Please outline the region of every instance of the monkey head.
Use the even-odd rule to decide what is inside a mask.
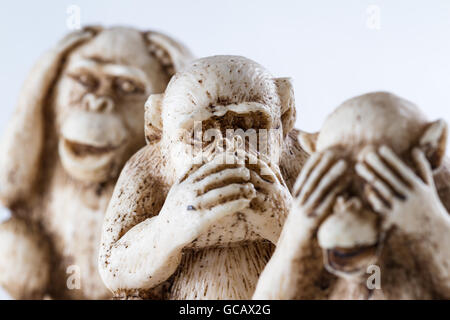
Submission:
[[[247,146],[252,138],[256,138],[254,151],[271,163],[278,165],[283,139],[292,128],[295,121],[295,110],[292,86],[288,78],[275,79],[260,65],[246,58],[238,56],[214,56],[197,60],[172,78],[164,94],[150,96],[146,106],[146,124],[147,136],[162,135],[162,145],[176,177],[183,175],[192,163],[187,159],[193,159],[194,150],[197,146],[204,151],[222,139],[230,141],[229,133],[234,132],[234,137],[240,135]],[[267,138],[261,139],[260,132],[267,133]],[[265,151],[261,152],[264,144]]]
[[[59,154],[65,170],[73,177],[82,181],[99,182],[115,177],[124,163],[144,142],[144,103],[149,94],[163,91],[169,77],[155,57],[151,56],[141,33],[131,29],[120,28],[103,31],[91,41],[75,49],[69,56],[55,89],[55,103],[59,141]]]
[[[103,182],[116,177],[121,167],[130,155],[144,144],[144,103],[149,94],[163,92],[171,76],[193,58],[184,46],[167,36],[153,31],[142,32],[132,28],[116,27],[104,29],[100,27],[88,27],[69,34],[40,58],[29,75],[20,94],[17,111],[8,128],[0,146],[2,153],[7,155],[0,160],[0,197],[6,206],[28,197],[34,186],[43,157],[50,150],[43,147],[52,145],[56,134],[58,152],[64,170],[78,182]]]
[[[220,193],[215,193],[215,189],[236,184],[251,186],[249,197],[253,197],[248,207],[223,218],[195,241],[195,247],[219,246],[237,242],[267,239],[275,242],[289,209],[290,195],[280,171],[280,155],[286,135],[292,128],[295,118],[292,87],[288,79],[275,79],[260,65],[244,57],[232,56],[214,56],[197,60],[172,78],[164,94],[150,96],[146,106],[146,137],[161,135],[160,146],[163,159],[163,167],[170,185],[178,185],[200,170],[203,165],[214,164],[216,168],[209,175],[213,182],[201,181],[204,185],[203,190],[212,190],[210,196],[217,205],[228,199]],[[219,172],[237,166],[247,168],[249,173],[248,178],[228,177]]]
[[[445,152],[447,127],[444,121],[429,122],[414,104],[390,93],[378,92],[356,97],[345,102],[334,111],[326,120],[318,134],[301,134],[299,138],[302,145],[309,153],[333,150],[336,156],[348,160],[349,168],[344,179],[347,179],[346,188],[338,198],[330,214],[321,225],[318,231],[318,241],[324,252],[324,257],[327,268],[334,273],[344,276],[361,274],[369,264],[374,262],[382,247],[386,229],[382,230],[379,216],[369,204],[366,198],[366,190],[371,186],[356,173],[355,164],[363,160],[365,155],[383,145],[387,145],[409,166],[417,172],[411,154],[412,148],[419,147],[424,151],[433,169],[440,167]]]

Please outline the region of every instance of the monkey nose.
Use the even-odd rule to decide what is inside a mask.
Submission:
[[[86,106],[89,111],[98,112],[109,112],[113,110],[114,106],[114,102],[110,97],[104,96],[96,96],[91,94],[87,96],[86,97],[85,102]]]
[[[93,109],[93,111],[101,112],[106,111],[108,112],[113,110],[113,105],[114,103],[111,98],[107,97],[99,97],[96,104],[94,104]]]
[[[334,207],[334,211],[343,213],[346,212],[359,212],[362,208],[362,203],[360,199],[355,197],[347,198],[346,198],[342,196],[338,196],[336,200]]]

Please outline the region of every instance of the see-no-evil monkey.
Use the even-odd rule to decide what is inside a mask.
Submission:
[[[450,206],[450,177],[448,164],[442,164],[445,152],[447,125],[442,121],[428,122],[423,114],[411,103],[391,94],[380,92],[356,97],[345,102],[328,117],[318,135],[303,134],[300,138],[302,146],[312,154],[302,171],[296,183],[292,210],[286,222],[275,252],[260,278],[254,299],[411,299],[450,298],[450,217],[448,213]],[[381,278],[381,290],[374,290],[365,284],[367,279],[366,269],[369,265],[378,265]],[[433,179],[432,170],[441,167]]]
[[[104,213],[112,193],[117,176],[126,160],[144,144],[144,103],[149,94],[163,92],[170,78],[190,57],[189,52],[181,45],[164,35],[153,32],[143,32],[128,28],[87,28],[68,36],[41,58],[25,83],[20,95],[18,108],[2,142],[0,164],[0,199],[12,212],[12,218],[0,226],[0,284],[15,298],[40,298],[47,296],[54,298],[105,298],[111,296],[99,277],[97,266],[98,250]]]
[[[99,261],[99,269],[105,283],[113,292],[116,298],[211,299],[247,299],[252,296],[257,280],[271,254],[291,202],[289,190],[305,158],[305,154],[300,148],[292,129],[295,118],[293,92],[288,79],[275,79],[260,65],[243,57],[229,56],[216,56],[198,60],[172,78],[164,94],[150,96],[146,106],[146,135],[161,135],[161,140],[142,149],[130,159],[121,174],[105,217]],[[216,148],[220,139],[200,140],[200,149],[209,155],[209,161],[197,163],[191,157],[196,144],[194,130],[195,122],[200,122],[204,133],[211,129],[223,134],[228,129],[247,131],[253,128],[258,136],[261,129],[275,132],[267,142],[267,152],[261,153],[259,147],[254,150],[243,148]],[[224,162],[224,155],[237,161]],[[246,161],[238,161],[239,153]]]

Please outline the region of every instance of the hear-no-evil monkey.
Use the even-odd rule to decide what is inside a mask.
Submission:
[[[0,284],[14,298],[84,298],[106,298],[111,296],[99,276],[97,267],[98,253],[103,217],[119,172],[128,158],[145,144],[144,129],[144,104],[149,94],[163,92],[171,76],[191,58],[186,48],[167,36],[153,32],[142,32],[129,28],[87,28],[67,36],[39,60],[26,81],[20,96],[17,110],[2,141],[0,164],[0,199],[12,212],[12,218],[0,225]],[[158,138],[150,135],[147,140]]]
[[[129,299],[251,299],[258,278],[270,256],[291,203],[290,188],[306,156],[296,140],[297,131],[293,129],[295,110],[292,86],[287,78],[275,79],[260,65],[246,58],[234,56],[215,56],[197,60],[173,77],[164,94],[150,96],[146,106],[146,127],[149,133],[161,133],[161,141],[142,149],[130,159],[121,174],[105,217],[99,261],[99,269],[105,283],[113,292],[116,298]],[[221,146],[221,140],[227,146],[235,143],[222,136],[228,129],[247,133],[254,129],[256,138],[268,129],[273,133],[255,149],[247,148],[248,141],[235,149]],[[205,134],[211,130],[219,134],[212,139],[196,138],[195,123],[200,123]],[[195,162],[192,156],[197,143],[210,161]],[[224,162],[224,155],[229,156],[232,161]],[[263,144],[267,147],[266,152],[260,152]]]
[[[260,278],[254,299],[450,299],[450,293],[450,192],[450,166],[444,158],[447,132],[447,125],[441,120],[430,123],[415,105],[392,94],[379,92],[363,95],[346,101],[329,116],[318,134],[301,134],[300,141],[303,147],[312,154],[302,170],[294,188],[295,199],[273,256]],[[433,178],[432,169],[437,169]]]

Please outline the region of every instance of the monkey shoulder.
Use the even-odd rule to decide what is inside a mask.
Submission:
[[[163,165],[163,157],[157,144],[152,144],[144,147],[140,150],[128,160],[121,173],[115,188],[107,213],[107,219],[113,219],[113,222],[121,221],[125,223],[137,224],[148,218],[158,214],[163,204],[170,187],[163,174],[164,170]],[[129,222],[130,218],[133,222]]]

